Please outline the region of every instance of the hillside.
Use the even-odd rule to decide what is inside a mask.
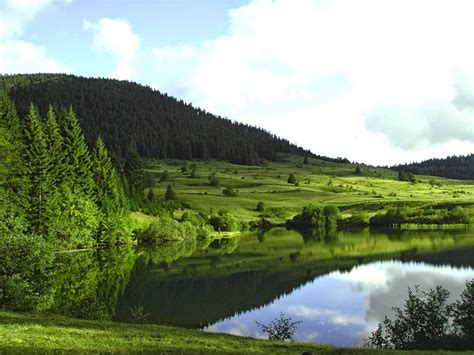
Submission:
[[[395,170],[402,170],[410,172],[414,174],[428,175],[444,177],[456,179],[469,180],[474,180],[474,154],[470,154],[465,156],[452,156],[442,159],[435,158],[416,163],[405,164],[392,167]]]
[[[131,82],[106,79],[94,79],[60,74],[0,75],[0,87],[7,91],[16,104],[20,117],[25,114],[30,103],[38,105],[41,114],[45,114],[50,103],[59,107],[73,107],[78,117],[88,143],[92,144],[100,134],[113,155],[119,158],[124,157],[130,148],[136,150],[143,158],[158,159],[214,159],[249,165],[259,163],[263,160],[275,160],[277,153],[288,153],[304,156],[318,157],[310,152],[264,130],[217,116],[153,89]],[[323,161],[346,161],[342,159],[319,157]]]

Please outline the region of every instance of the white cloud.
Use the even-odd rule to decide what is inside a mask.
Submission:
[[[4,0],[0,2],[0,40],[7,40],[22,34],[26,25],[43,9],[52,3],[52,0]]]
[[[55,72],[65,73],[70,71],[68,68],[63,66],[54,59],[47,56],[46,51],[43,47],[36,46],[31,43],[17,40],[13,41],[10,41],[0,44],[0,58],[3,58],[0,62],[0,73],[31,73],[46,72],[50,73]]]
[[[347,156],[353,160],[382,164],[428,158],[432,156],[474,152],[473,125],[474,47],[470,45],[474,26],[474,4],[471,0],[439,1],[420,0],[415,2],[395,0],[329,0],[325,1],[255,0],[248,5],[230,11],[230,28],[227,35],[195,45],[186,45],[155,49],[151,52],[155,62],[155,77],[153,85],[215,113],[260,126],[311,149],[316,153],[334,156]]]
[[[95,48],[102,51],[111,52],[115,57],[116,65],[114,69],[108,76],[119,79],[132,79],[136,51],[138,50],[139,44],[139,38],[133,31],[127,20],[119,19],[101,18],[97,24],[90,23],[85,19],[83,29],[95,31],[95,36],[93,44]]]
[[[44,9],[52,4],[52,0],[6,0],[0,2],[0,73],[26,73],[49,72],[69,72],[70,70],[62,65],[56,60],[48,55],[45,48],[20,39],[29,23]]]

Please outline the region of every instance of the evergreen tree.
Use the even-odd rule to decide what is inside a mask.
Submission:
[[[120,222],[128,220],[128,210],[123,198],[123,191],[120,186],[121,183],[111,161],[110,157],[102,139],[98,138],[94,151],[92,168],[95,185],[95,192],[97,204],[102,217],[99,224],[98,237],[98,242],[102,244],[112,244],[117,242],[116,238],[120,235],[120,229],[126,227]]]
[[[172,188],[171,185],[168,185],[164,196],[165,200],[169,201],[170,200],[175,200],[177,199],[177,195]]]
[[[91,157],[80,126],[75,114],[71,107],[63,118],[62,126],[64,139],[64,152],[65,154],[68,184],[73,193],[80,193],[89,198],[93,198],[94,182],[91,169]]]
[[[5,189],[5,193],[12,202],[19,207],[25,208],[26,204],[26,193],[28,189],[28,180],[25,174],[24,154],[25,154],[22,131],[16,109],[14,104],[4,92],[0,90],[0,189],[3,185]]]
[[[95,200],[95,184],[93,178],[91,167],[91,157],[82,132],[74,112],[71,107],[69,110],[62,112],[62,116],[60,120],[60,124],[63,139],[63,161],[61,170],[64,174],[64,180],[60,186],[60,193],[61,197],[58,217],[52,220],[51,227],[55,232],[55,236],[59,239],[68,247],[91,247],[95,242],[94,238],[99,222],[99,212]]]
[[[46,144],[51,163],[49,167],[49,171],[53,185],[59,187],[64,181],[66,177],[66,169],[64,149],[64,143],[53,107],[50,104],[47,114],[45,128],[45,134]]]
[[[144,188],[144,178],[143,167],[142,162],[136,150],[129,150],[124,166],[124,175],[127,181],[128,185],[129,192],[131,196],[142,193]]]
[[[29,222],[29,232],[38,235],[47,236],[50,216],[48,201],[50,195],[51,179],[49,175],[49,167],[50,161],[43,129],[39,114],[37,108],[31,105],[29,113],[26,120],[25,131],[25,154],[26,170],[30,185],[28,196],[27,215]]]

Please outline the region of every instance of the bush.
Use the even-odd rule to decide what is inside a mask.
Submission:
[[[176,192],[172,189],[171,185],[168,185],[164,196],[165,201],[172,201],[177,200],[177,196]]]
[[[212,216],[209,220],[209,224],[213,227],[215,231],[238,231],[240,226],[236,219],[231,215],[227,213],[223,213],[216,215]]]
[[[227,187],[223,189],[223,192],[224,196],[229,197],[234,197],[238,194],[237,193],[232,187]]]
[[[265,212],[265,206],[264,202],[260,201],[257,203],[256,210],[256,211],[261,212]]]
[[[288,178],[287,181],[290,184],[296,184],[297,182],[295,175],[292,173],[291,173]]]
[[[41,303],[45,301],[49,292],[53,268],[54,254],[51,244],[46,242],[43,238],[34,236],[19,235],[0,235],[0,303],[3,308],[20,311],[31,311],[41,307]]]
[[[183,228],[181,224],[177,221],[169,217],[162,217],[157,221],[153,222],[144,230],[138,233],[138,240],[140,244],[153,245],[159,245],[164,243],[178,240],[182,239],[183,233]]]
[[[275,340],[282,341],[291,340],[299,325],[303,321],[294,321],[289,317],[285,317],[283,313],[280,313],[280,316],[271,322],[267,325],[261,323],[257,321],[255,323],[264,333],[268,334],[268,338],[271,340]]]
[[[169,172],[166,170],[162,172],[160,176],[159,182],[162,183],[160,182],[168,181],[170,177]]]
[[[214,174],[211,174],[208,178],[210,187],[211,186],[215,186],[213,187],[219,186],[220,182],[220,179]]]
[[[428,292],[419,291],[418,285],[408,291],[408,297],[403,308],[394,307],[395,315],[395,321],[386,317],[383,323],[379,324],[377,329],[366,340],[366,347],[389,349],[433,349],[472,350],[474,345],[474,280],[466,282],[466,288],[461,295],[461,299],[453,304],[447,304],[449,292],[440,285]]]

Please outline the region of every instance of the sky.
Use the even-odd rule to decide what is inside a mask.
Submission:
[[[321,155],[346,157],[353,161],[379,165],[388,165],[445,156],[474,153],[474,0],[146,0],[0,0],[0,73],[60,72],[90,77],[104,77],[135,81],[169,94],[224,117],[261,127]]]

